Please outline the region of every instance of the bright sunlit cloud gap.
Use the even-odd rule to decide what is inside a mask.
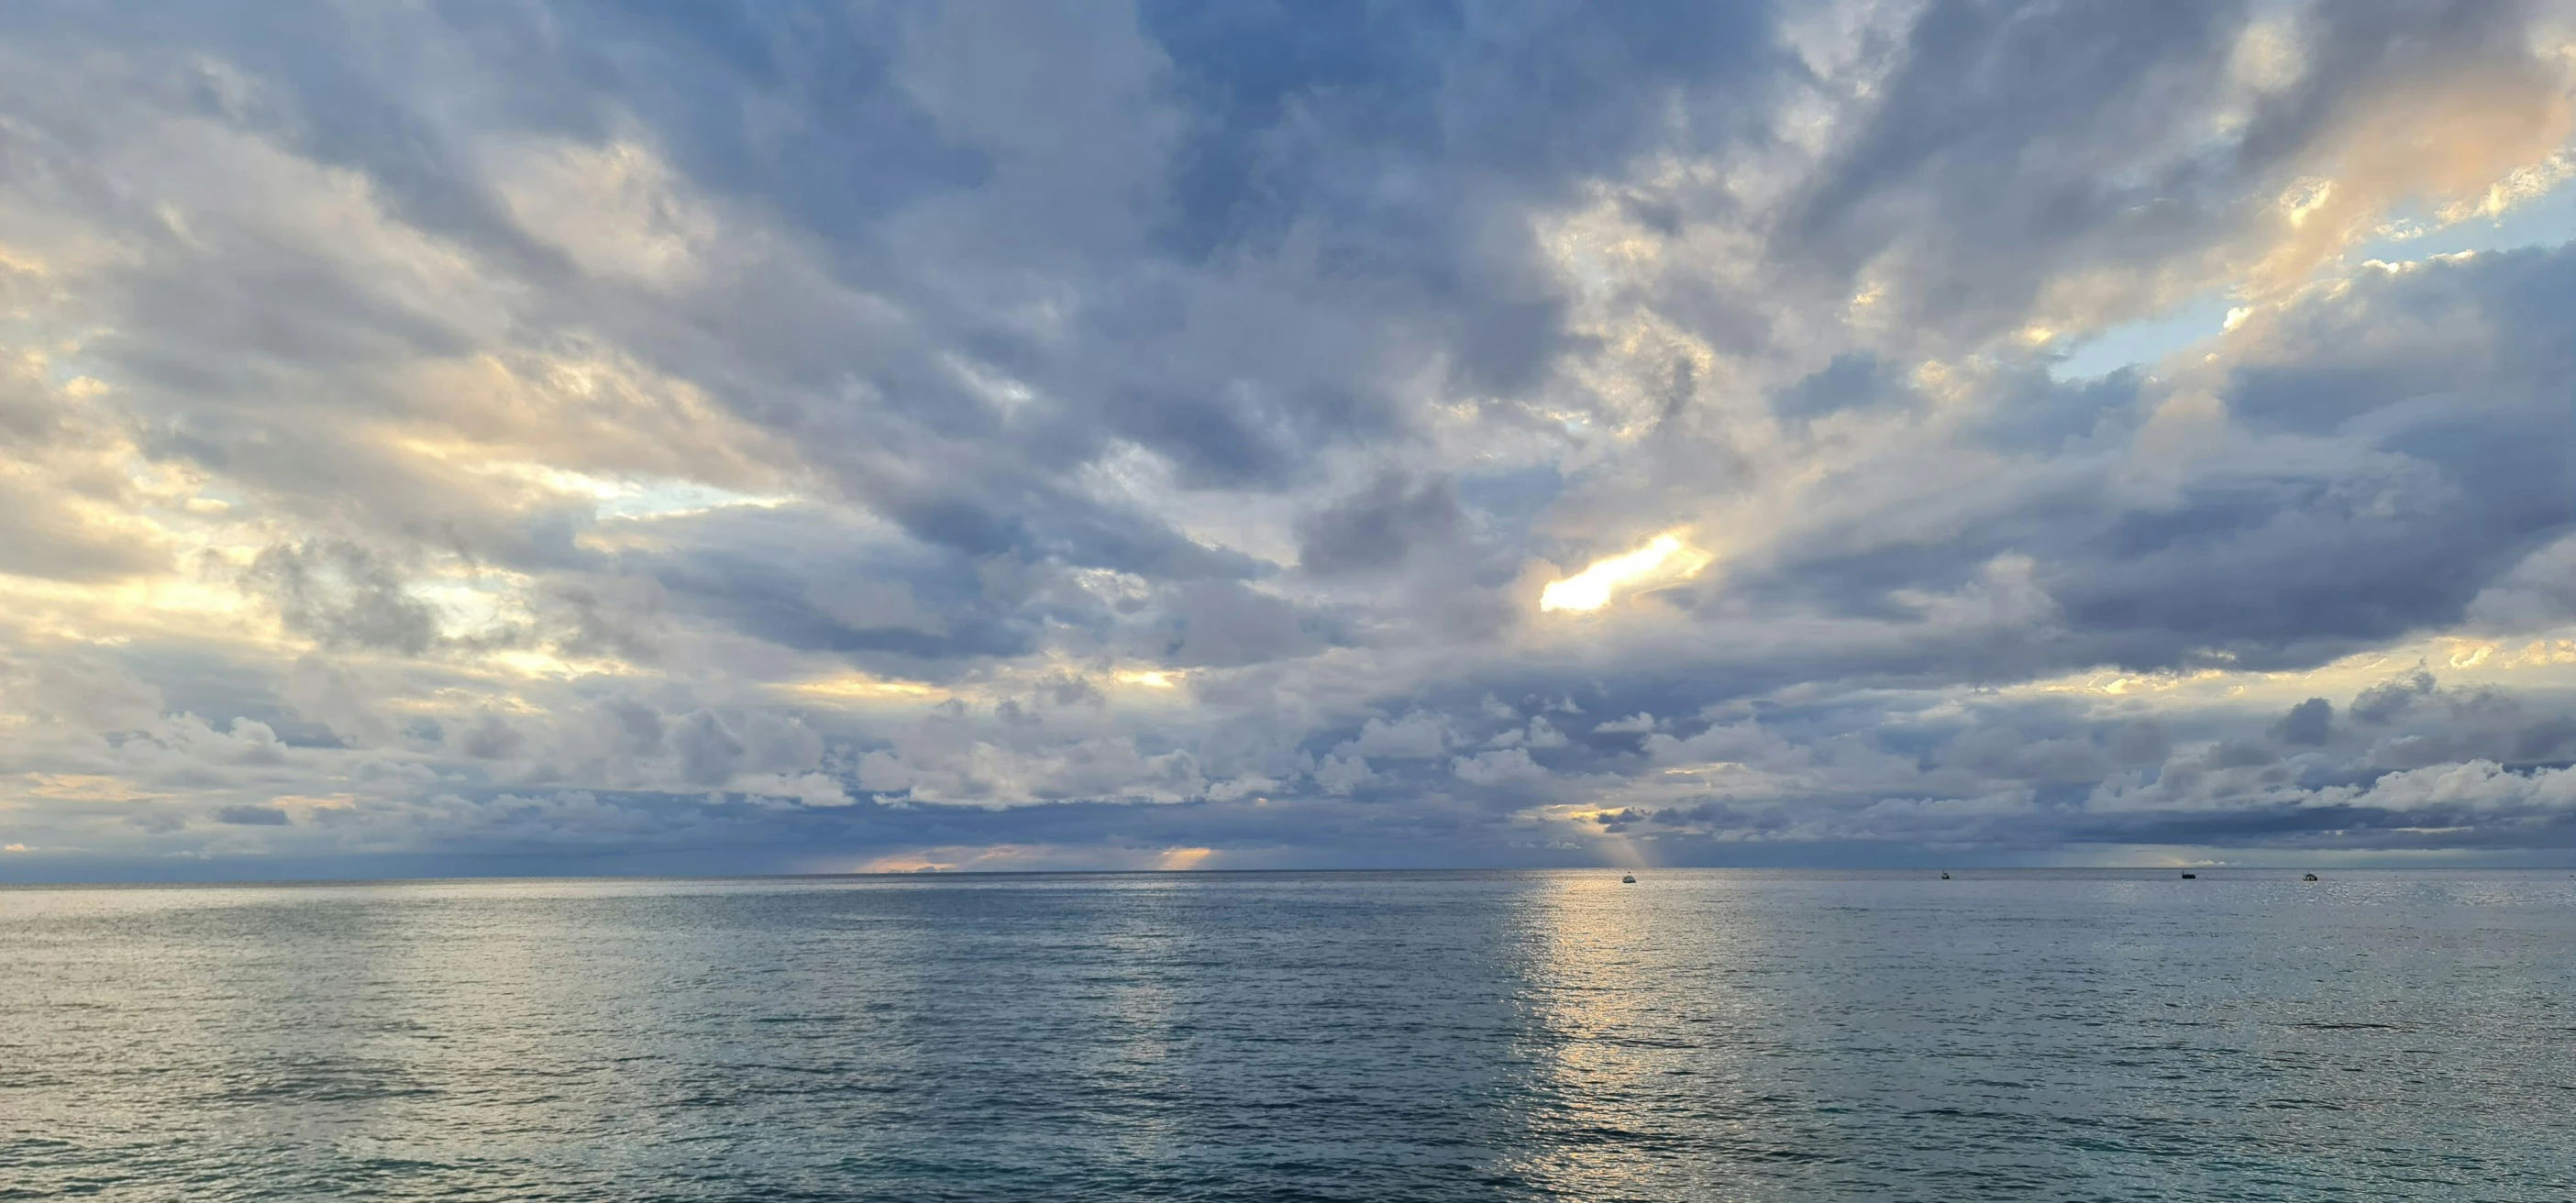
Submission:
[[[1711,557],[1684,542],[1678,534],[1668,532],[1657,536],[1636,550],[1595,561],[1580,572],[1545,586],[1539,603],[1542,611],[1588,611],[1603,608],[1616,593],[1644,585],[1668,583],[1693,577],[1710,562]]]

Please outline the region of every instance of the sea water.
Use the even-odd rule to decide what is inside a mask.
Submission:
[[[0,889],[0,1197],[590,1199],[2415,1199],[2576,1199],[2576,876],[2563,872],[2203,872],[1825,873],[1677,871],[1614,872],[1195,874],[714,880],[477,881],[236,887]]]

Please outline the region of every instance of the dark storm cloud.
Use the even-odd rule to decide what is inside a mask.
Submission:
[[[2273,736],[2285,744],[2308,746],[2322,746],[2328,742],[2333,712],[2332,703],[2323,698],[2310,698],[2291,708],[2272,728]]]
[[[1453,483],[1443,476],[1416,484],[1390,472],[1362,491],[1299,522],[1300,566],[1311,572],[1328,575],[1393,567],[1459,539],[1467,523]]]
[[[2148,625],[2178,637],[2258,653],[2381,638],[2459,619],[2471,601],[2502,574],[2564,532],[2576,510],[2576,471],[2565,452],[2576,302],[2576,254],[2564,249],[2499,255],[2375,280],[2367,272],[2342,299],[2297,310],[2279,357],[2243,367],[2224,391],[2246,440],[2311,452],[2306,463],[2242,467],[2184,492],[2169,509],[2124,514],[2103,533],[2118,558],[2067,575],[2062,595],[2077,621]],[[2475,332],[2446,337],[2414,325],[2429,310]],[[2372,334],[2392,326],[2415,334],[2383,353]]]
[[[2432,674],[2419,668],[2415,672],[2384,681],[2367,689],[2355,698],[2349,710],[2353,718],[2364,723],[2381,724],[2396,718],[2412,708],[2417,700],[2433,693],[2437,683]]]
[[[2011,428],[1992,447],[2024,458],[1996,503],[1948,539],[1833,554],[1862,531],[1827,531],[1771,570],[1732,583],[1739,596],[1788,609],[1900,618],[1920,592],[1961,590],[2001,556],[2029,556],[2031,582],[2054,607],[2052,641],[2007,648],[1925,645],[1913,654],[1938,662],[1962,650],[2001,673],[2112,663],[2158,669],[2223,657],[2247,666],[2305,667],[2368,644],[2463,620],[2471,603],[2572,528],[2576,498],[2566,419],[2576,372],[2576,252],[2564,249],[2483,256],[2394,274],[2368,271],[2334,297],[2294,307],[2215,382],[2100,395],[2098,383],[2016,384],[2016,407],[2081,415],[2093,436],[2035,449]],[[2140,465],[2134,449],[2154,436],[2155,406],[2184,402],[2191,387],[2210,387],[2208,445],[2180,454],[2168,469]],[[1867,653],[1882,670],[1899,671],[1909,653],[1876,647]],[[1954,658],[1941,671],[1970,671]]]
[[[1775,393],[1773,400],[1774,411],[1789,419],[1810,419],[1856,408],[1873,407],[1908,400],[1909,391],[1870,354],[1850,353],[1835,356],[1826,367]]]
[[[1898,67],[1864,132],[1846,144],[1783,223],[1784,252],[1850,280],[1872,259],[1897,249],[1925,295],[1909,299],[1929,321],[1953,325],[2018,314],[2037,288],[2071,258],[2147,260],[2209,236],[2198,210],[2219,182],[2197,178],[2226,164],[2186,161],[2155,164],[2144,179],[2132,174],[2140,148],[2165,145],[2174,113],[2217,89],[2230,37],[2244,21],[2239,3],[2017,5],[1935,0],[1912,26]]]
[[[211,814],[216,822],[229,825],[252,826],[287,826],[291,820],[283,810],[267,806],[243,805],[220,808]]]
[[[1364,3],[1208,7],[1154,2],[1143,9],[1143,29],[1172,60],[1177,89],[1192,111],[1169,178],[1170,210],[1160,243],[1184,256],[1277,255],[1294,242],[1329,273],[1316,281],[1446,361],[1462,392],[1504,395],[1537,386],[1570,343],[1561,293],[1518,230],[1523,206],[1566,200],[1572,186],[1650,149],[1680,122],[1684,138],[1715,144],[1732,135],[1746,104],[1771,88],[1784,61],[1772,40],[1769,6],[1754,4],[1594,7],[1561,4],[1384,6]]]
[[[404,578],[360,546],[341,541],[316,541],[298,545],[273,547],[262,551],[246,575],[246,585],[273,603],[288,627],[311,635],[327,645],[378,647],[420,654],[439,640],[438,623],[432,608],[407,591]]]
[[[1008,597],[989,597],[974,563],[897,552],[879,559],[785,555],[788,546],[709,543],[666,557],[636,557],[630,568],[648,568],[678,610],[712,619],[756,638],[797,649],[891,654],[913,660],[1014,654],[1027,649],[1036,616],[1015,614]]]

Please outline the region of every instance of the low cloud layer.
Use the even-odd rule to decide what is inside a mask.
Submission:
[[[186,5],[20,4],[0,20],[0,878],[402,873],[1550,864],[2563,860],[2576,834],[2576,11],[2559,4],[1984,5],[1932,2],[1791,5],[1101,6],[1014,14],[964,4],[774,5],[661,19],[585,2],[219,15]]]

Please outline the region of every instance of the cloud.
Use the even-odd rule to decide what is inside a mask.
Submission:
[[[2356,697],[2348,710],[2353,718],[2364,723],[2381,724],[2403,715],[2417,700],[2435,692],[2436,681],[2432,674],[2419,668],[2413,672],[2371,686]]]
[[[2322,746],[2330,740],[2333,705],[2325,698],[2310,698],[2292,707],[2271,729],[2274,737],[2284,743],[2293,745]]]
[[[291,821],[286,812],[274,807],[247,805],[222,807],[212,813],[213,820],[222,824],[244,826],[287,826]]]
[[[1653,715],[1641,711],[1625,718],[1597,724],[1593,729],[1596,733],[1609,734],[1645,734],[1655,731],[1658,725]]]
[[[246,588],[270,600],[289,629],[315,638],[327,646],[377,647],[418,655],[440,640],[439,620],[433,608],[408,592],[402,580],[364,549],[341,541],[263,549],[246,573]]]
[[[1400,475],[1388,472],[1359,493],[1299,521],[1299,565],[1313,574],[1336,575],[1398,567],[1438,553],[1466,536],[1468,520],[1452,482],[1443,476],[1412,486]]]
[[[145,22],[38,4],[0,17],[0,832],[15,872],[153,874],[243,857],[300,871],[1456,864],[1657,860],[2075,859],[2154,847],[2513,857],[2560,837],[2576,718],[2576,478],[2569,475],[2576,259],[2563,218],[2576,109],[2560,13],[2511,5],[1713,5],[1586,10],[1541,2],[1439,7],[1065,9],[994,23],[966,5],[778,5],[653,20],[608,8],[285,10],[250,24],[176,6]]]
[[[1546,771],[1535,763],[1525,749],[1508,748],[1457,758],[1452,770],[1460,780],[1482,786],[1498,786],[1510,783],[1541,780],[1547,776]]]
[[[1414,711],[1393,722],[1377,718],[1368,719],[1351,745],[1359,754],[1391,759],[1436,759],[1445,751],[1448,740],[1446,724],[1439,717],[1420,711]]]

